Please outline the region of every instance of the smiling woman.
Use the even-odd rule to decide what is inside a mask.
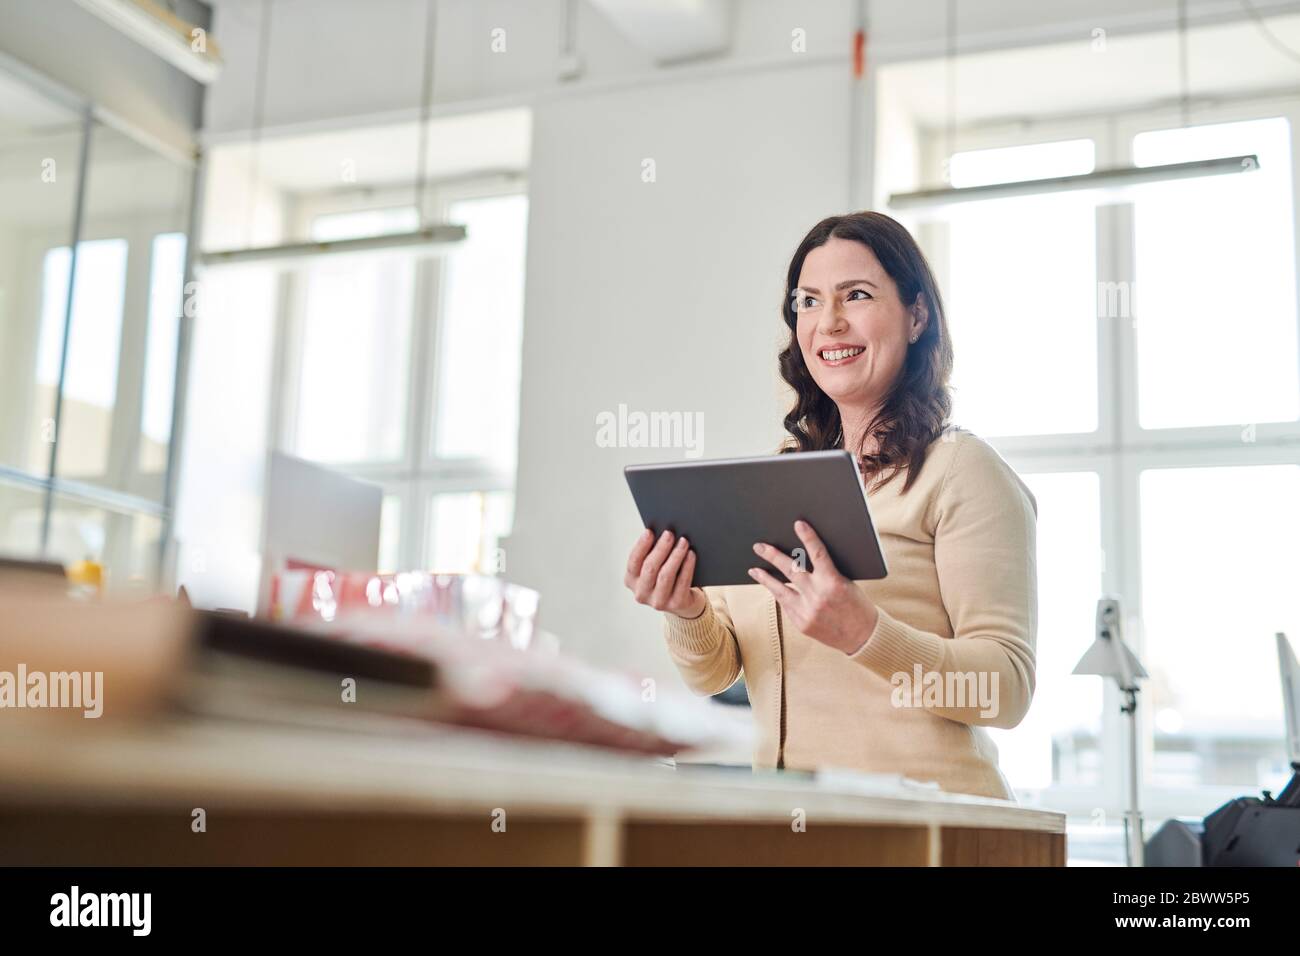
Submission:
[[[696,558],[688,540],[642,534],[629,557],[624,581],[639,602],[665,612],[668,650],[689,686],[701,694],[717,694],[745,675],[758,731],[754,766],[816,770],[834,768],[900,774],[954,791],[1011,798],[986,727],[1012,728],[1022,721],[1033,695],[1037,612],[1035,551],[1036,502],[1024,483],[988,444],[950,424],[949,379],[953,358],[938,288],[920,250],[902,225],[881,214],[868,212],[824,219],[800,242],[789,267],[783,315],[791,337],[779,360],[782,375],[795,391],[795,405],[784,420],[791,437],[785,452],[846,448],[857,458],[889,575],[878,581],[849,581],[835,568],[816,530],[801,520],[794,526],[808,562],[758,541],[753,552],[768,567],[750,570],[755,585],[693,588]]]
[[[893,477],[909,465],[906,487],[913,483],[929,443],[941,433],[951,407],[948,385],[954,359],[940,295],[928,264],[905,228],[886,215],[869,212],[823,219],[803,239],[791,260],[783,312],[791,337],[780,357],[781,374],[796,393],[796,402],[784,422],[794,441],[789,450],[807,451],[843,447],[857,450],[867,469]],[[866,452],[869,437],[875,448]]]

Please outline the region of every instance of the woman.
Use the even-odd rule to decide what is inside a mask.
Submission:
[[[878,581],[848,582],[832,565],[814,528],[795,525],[813,570],[763,542],[755,543],[754,585],[702,589],[691,586],[696,557],[687,540],[643,532],[630,554],[625,581],[639,602],[665,612],[668,650],[687,683],[699,694],[717,694],[745,675],[758,732],[755,767],[847,768],[935,781],[945,790],[1011,799],[1012,792],[997,766],[997,751],[983,727],[1014,728],[1029,708],[1034,686],[1036,616],[1035,501],[1028,489],[989,444],[949,425],[952,349],[938,289],[923,254],[905,228],[886,215],[868,212],[823,219],[802,240],[789,266],[783,312],[791,337],[779,360],[782,377],[795,391],[795,405],[785,419],[789,452],[850,448],[858,458],[889,575]]]

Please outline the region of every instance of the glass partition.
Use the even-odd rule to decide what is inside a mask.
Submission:
[[[63,390],[55,477],[72,479],[159,502],[163,498],[178,324],[183,305],[184,237],[188,223],[191,169],[154,153],[118,131],[97,123],[92,130],[76,276],[72,286],[72,309]],[[57,265],[71,258],[66,246],[46,253]],[[66,306],[67,283],[50,285],[61,306]]]
[[[165,504],[194,165],[161,154],[97,118],[94,107],[35,76],[0,71],[0,555],[70,561],[91,558],[104,564],[108,588],[157,586],[166,518]]]
[[[57,354],[54,376],[43,376],[36,360],[45,314],[45,257],[50,249],[68,245],[73,236],[85,115],[0,71],[0,465],[43,477],[48,472],[53,434],[54,407],[57,385]]]

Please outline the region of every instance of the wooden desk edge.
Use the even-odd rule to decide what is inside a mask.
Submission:
[[[835,832],[840,849],[829,843],[823,853],[847,852],[900,865],[980,861],[991,840],[1054,866],[1064,862],[1065,814],[983,798],[930,792],[885,795],[832,790],[808,781],[734,776],[727,771],[680,771],[625,757],[457,731],[437,741],[378,740],[366,735],[310,732],[289,728],[200,723],[159,726],[138,731],[60,735],[57,742],[37,737],[0,744],[0,819],[36,807],[68,819],[103,814],[172,820],[196,806],[228,820],[365,818],[373,830],[383,818],[450,827],[466,847],[494,813],[505,813],[546,835],[547,847],[578,845],[565,861],[598,865],[659,860],[658,852],[709,852],[700,861],[723,861],[738,839],[774,847],[769,863],[810,850],[820,837],[793,844],[778,837],[801,817],[808,833]]]

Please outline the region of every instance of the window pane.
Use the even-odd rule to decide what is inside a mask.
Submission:
[[[118,359],[121,343],[127,267],[128,245],[124,238],[79,242],[60,428],[57,473],[62,477],[102,481],[106,477],[117,387]],[[49,250],[44,263],[40,345],[37,358],[37,383],[52,389],[58,384],[69,276],[73,259],[68,246]],[[33,456],[48,455],[48,444],[33,447]],[[28,467],[45,469],[33,460]]]
[[[1140,478],[1142,602],[1145,638],[1142,658],[1151,678],[1144,686],[1143,702],[1154,731],[1154,759],[1145,766],[1149,782],[1166,785],[1229,784],[1251,789],[1277,784],[1283,757],[1281,691],[1273,634],[1278,631],[1300,636],[1300,607],[1294,598],[1300,563],[1294,543],[1300,536],[1300,466],[1281,465],[1148,470]]]
[[[377,209],[369,209],[319,215],[313,219],[311,230],[312,238],[317,241],[333,241],[345,239],[405,233],[415,231],[419,225],[419,218],[416,209],[408,206]]]
[[[1144,186],[1135,201],[1137,294],[1136,299],[1140,423],[1145,429],[1295,420],[1298,410],[1295,274],[1292,192],[1292,155],[1289,124],[1283,117],[1262,120],[1141,133],[1134,140],[1134,161],[1142,166],[1252,153],[1259,155],[1259,169],[1246,173]]]
[[[952,154],[949,172],[950,185],[956,188],[1087,174],[1095,169],[1095,146],[1090,138],[1022,146],[964,151]]]
[[[382,503],[378,570],[382,572],[392,573],[404,570],[401,559],[401,532],[402,504],[400,496],[390,494],[384,496]]]
[[[1098,419],[1094,208],[1081,196],[1065,194],[962,204],[950,212],[949,278],[945,301],[954,347],[954,421],[986,436],[1095,432]]]
[[[34,560],[40,557],[40,544],[44,499],[44,493],[34,488],[0,482],[0,555]]]
[[[441,458],[482,457],[506,469],[512,468],[516,453],[523,305],[527,199],[522,194],[452,203],[449,212],[450,222],[466,225],[469,238],[446,259],[445,284],[438,355],[434,443],[435,455]]]
[[[294,451],[302,457],[332,463],[398,459],[403,454],[415,265],[411,259],[396,256],[325,261],[307,268]],[[317,217],[311,235],[320,240],[409,231],[417,226],[414,209],[401,208]]]
[[[1016,729],[990,731],[999,747],[1001,768],[1017,790],[1042,788],[1054,784],[1099,784],[1101,777],[1100,738],[1103,688],[1098,680],[1073,676],[1071,671],[1092,642],[1096,602],[1102,591],[1099,482],[1096,473],[1023,474],[1038,503],[1037,545],[1039,612],[1036,692],[1029,714]]]
[[[500,549],[500,539],[509,534],[513,518],[514,495],[508,492],[472,492],[434,495],[431,503],[427,563],[430,570],[443,573],[465,573],[474,572],[492,574],[505,571],[504,556]]]
[[[165,468],[171,432],[178,332],[183,303],[184,269],[186,241],[182,233],[168,233],[153,237],[151,248],[150,291],[141,420],[140,470],[157,473]]]

